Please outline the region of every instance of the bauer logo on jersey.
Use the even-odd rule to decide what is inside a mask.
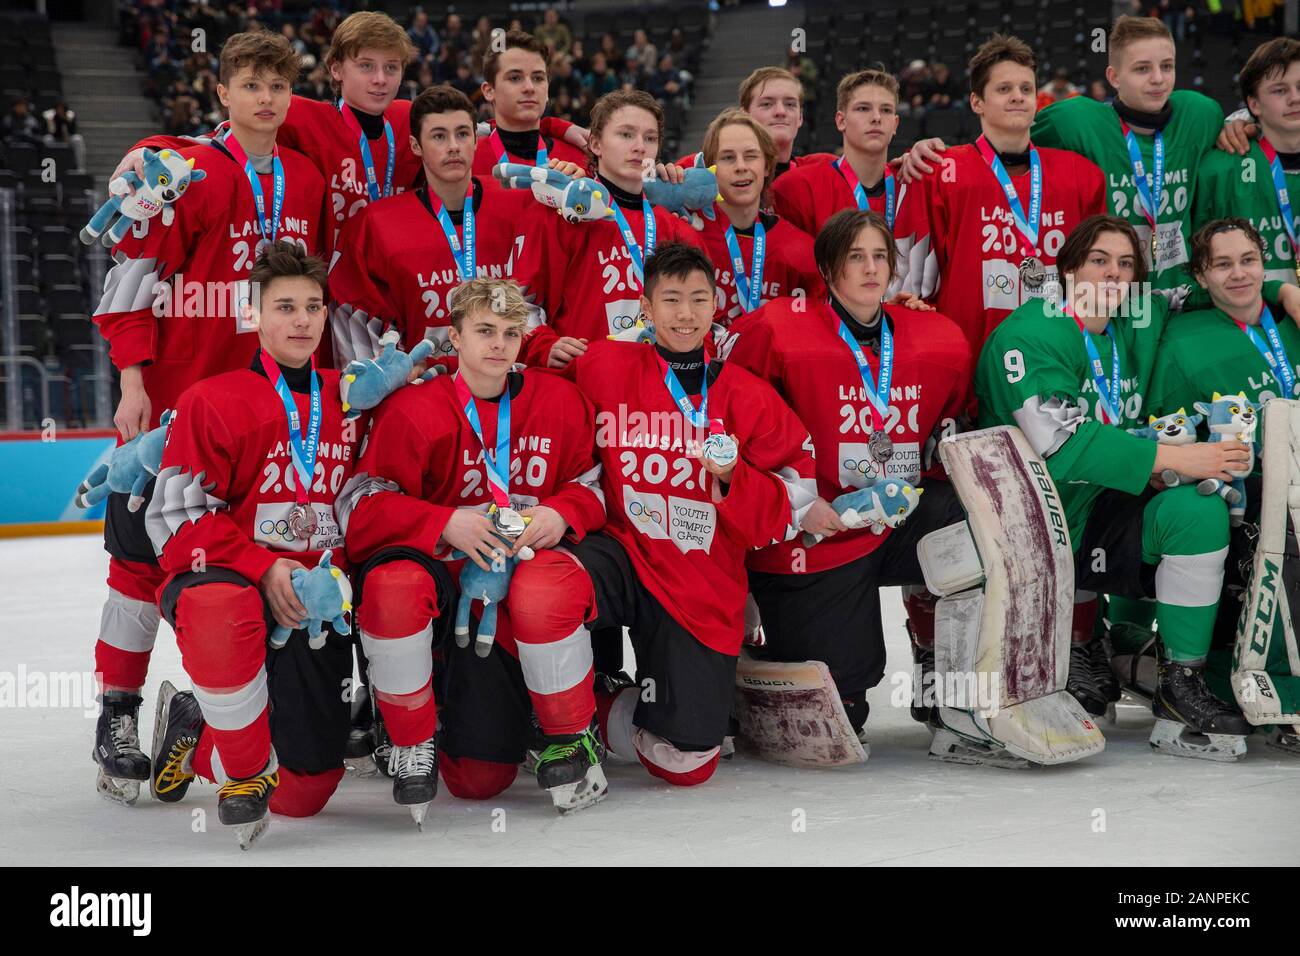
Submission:
[[[613,335],[631,329],[642,316],[639,299],[622,299],[605,304],[609,334]]]
[[[294,502],[259,503],[255,516],[254,539],[277,550],[298,552],[323,550],[327,548],[339,548],[343,546],[343,539],[332,506],[326,503],[312,502],[311,506],[316,515],[317,525],[315,532],[306,540],[294,536],[289,527],[289,518]]]
[[[868,443],[840,442],[838,453],[838,479],[841,487],[862,488],[871,480],[886,478],[898,478],[914,486],[919,479],[921,470],[921,451],[919,442],[895,442],[892,446],[892,454],[883,467],[873,459]]]

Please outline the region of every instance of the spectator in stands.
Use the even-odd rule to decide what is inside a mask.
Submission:
[[[489,50],[492,38],[493,30],[491,20],[488,16],[484,15],[478,18],[471,33],[471,48],[470,52],[473,63],[481,64]]]
[[[686,61],[686,57],[689,51],[686,46],[685,35],[681,28],[675,26],[671,31],[667,47],[667,52],[671,53],[674,57],[674,61],[686,67],[690,67]]]
[[[1110,94],[1106,84],[1103,80],[1095,79],[1089,84],[1088,91],[1088,96],[1099,102],[1107,102],[1110,98]]]
[[[899,103],[899,115],[922,114],[926,101],[926,86],[930,78],[929,68],[925,60],[915,59],[899,75],[900,90]]]
[[[45,126],[44,140],[46,144],[61,143],[67,144],[72,148],[76,170],[84,169],[85,159],[85,146],[84,139],[77,130],[76,113],[68,108],[66,102],[60,100],[42,114]]]
[[[571,100],[576,100],[580,97],[582,85],[581,77],[575,72],[572,56],[566,54],[561,54],[552,58],[550,69],[550,91],[556,98],[561,90],[566,91]]]
[[[481,81],[472,73],[469,62],[463,59],[457,66],[455,75],[450,82],[451,86],[464,94],[473,101],[477,98]]]
[[[447,16],[446,25],[441,35],[442,44],[456,54],[469,52],[472,45],[472,37],[464,30],[460,16],[454,13]]]
[[[327,100],[332,98],[332,92],[329,75],[323,65],[316,65],[294,89],[294,93],[314,100]]]
[[[298,34],[297,29],[292,22],[284,22],[281,27],[281,31],[288,41],[293,49],[301,56],[308,54],[309,50],[307,44]]]
[[[804,112],[810,116],[814,113],[813,106],[816,100],[818,71],[815,62],[804,53],[797,50],[792,46],[788,52],[786,68],[798,79],[803,92],[803,104]]]
[[[575,38],[571,48],[570,55],[573,61],[575,73],[582,79],[590,70],[590,61],[586,54],[583,40]]]
[[[648,78],[648,92],[666,108],[671,104],[677,104],[683,109],[688,108],[687,97],[687,80],[682,71],[676,68],[670,54],[665,53],[659,60],[657,70]]]
[[[425,63],[432,63],[437,59],[441,46],[441,40],[437,32],[430,23],[428,15],[422,8],[416,7],[413,13],[412,22],[407,32],[410,39],[416,50],[418,59]]]
[[[29,102],[26,97],[19,97],[13,104],[10,111],[0,122],[0,131],[7,142],[41,144],[43,137],[43,125],[40,119],[32,113]]]
[[[603,51],[597,51],[592,57],[590,72],[583,79],[584,88],[592,93],[595,100],[619,87],[619,79],[613,70],[608,68],[606,57]]]
[[[617,42],[613,34],[606,32],[601,38],[599,50],[604,56],[607,68],[615,73],[622,72],[625,67],[625,59],[622,53],[618,48]],[[594,66],[594,53],[593,55],[593,68]]]
[[[620,87],[626,89],[647,89],[650,71],[646,69],[635,56],[627,56],[624,62],[624,68],[618,72],[618,82]]]
[[[1055,101],[1071,98],[1079,95],[1079,90],[1070,82],[1069,71],[1064,68],[1059,68],[1053,72],[1052,81],[1040,88],[1037,99],[1036,109],[1041,110]]]
[[[643,68],[649,72],[653,72],[652,65],[657,63],[659,58],[657,48],[649,42],[646,32],[642,29],[637,29],[634,33],[633,43],[626,49],[625,58],[628,62],[634,59],[639,63],[643,64]]]
[[[961,91],[947,64],[937,62],[933,67],[931,76],[928,82],[924,84],[927,109],[948,109],[963,101]]]
[[[547,8],[543,14],[543,23],[534,30],[534,34],[539,40],[547,45],[552,54],[567,54],[571,48],[573,38],[568,26],[560,21],[558,11],[554,8]]]
[[[559,119],[574,123],[578,122],[576,118],[579,106],[578,102],[567,87],[561,87],[551,101],[549,109],[551,115]]]

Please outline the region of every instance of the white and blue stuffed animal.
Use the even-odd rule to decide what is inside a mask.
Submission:
[[[1177,412],[1160,417],[1150,416],[1148,425],[1141,428],[1131,428],[1127,430],[1138,437],[1155,441],[1161,445],[1182,446],[1198,442],[1196,428],[1205,420],[1202,415],[1188,416],[1182,407]],[[1196,481],[1171,469],[1165,469],[1160,472],[1160,477],[1166,488],[1170,488]]]
[[[90,508],[108,496],[110,492],[126,493],[130,495],[127,506],[130,512],[137,512],[144,502],[143,492],[145,487],[159,472],[168,426],[175,415],[170,409],[162,414],[158,428],[141,433],[113,450],[107,463],[101,463],[78,486],[74,501],[78,508]]]
[[[1244,392],[1225,396],[1215,391],[1211,403],[1197,402],[1193,406],[1203,414],[1210,433],[1210,443],[1237,439],[1249,448],[1249,458],[1244,470],[1227,472],[1235,477],[1230,484],[1218,479],[1204,479],[1198,483],[1198,490],[1202,495],[1219,494],[1228,503],[1230,522],[1235,526],[1244,520],[1246,497],[1244,479],[1253,471],[1255,459],[1255,436],[1259,421],[1260,405],[1248,400]]]
[[[598,181],[586,177],[572,178],[552,168],[505,162],[494,167],[494,176],[507,188],[530,189],[538,202],[555,209],[569,222],[599,221],[614,216],[607,191]]]
[[[684,181],[679,184],[657,179],[647,179],[643,185],[645,196],[650,202],[686,219],[697,229],[702,228],[701,214],[710,221],[715,218],[713,203],[720,198],[716,176],[716,167],[692,167],[684,170]]]
[[[326,549],[322,554],[317,566],[310,570],[299,567],[291,571],[291,582],[298,599],[307,611],[307,617],[300,621],[296,627],[308,629],[309,647],[315,651],[325,646],[328,635],[324,632],[323,623],[330,622],[336,634],[345,635],[350,634],[350,627],[343,615],[352,609],[352,591],[350,583],[341,570],[331,564],[332,550]],[[290,628],[277,624],[270,636],[270,644],[277,649],[285,646],[292,632]]]
[[[654,344],[656,340],[653,327],[649,326],[639,318],[632,327],[607,336],[608,340],[649,344]]]
[[[107,246],[112,247],[122,240],[135,222],[161,215],[163,225],[170,225],[175,215],[172,205],[182,197],[190,185],[205,178],[205,171],[194,169],[194,158],[186,159],[173,150],[166,149],[156,152],[146,148],[143,153],[144,179],[131,170],[109,184],[110,197],[95,213],[80,233],[81,241],[90,246],[98,237]]]
[[[493,646],[497,629],[498,606],[506,598],[514,570],[520,560],[531,560],[535,553],[531,548],[525,547],[514,558],[504,554],[511,542],[503,540],[502,553],[492,561],[489,570],[485,571],[474,562],[467,559],[462,568],[459,581],[460,593],[454,627],[454,637],[458,647],[463,648],[469,644],[469,623],[472,602],[477,600],[483,603],[474,650],[479,657],[488,657]],[[454,551],[451,558],[458,560],[468,557],[463,552]],[[496,509],[494,504],[489,510],[489,514]],[[531,518],[525,518],[525,523],[531,523]]]
[[[425,361],[433,354],[434,344],[427,339],[422,339],[408,354],[396,347],[401,335],[395,330],[390,330],[381,337],[381,351],[375,358],[367,360],[354,360],[345,367],[339,381],[342,409],[347,420],[356,419],[362,412],[375,408],[390,394],[407,383],[415,366]],[[429,379],[445,369],[436,365],[410,384],[416,384]]]
[[[915,508],[924,489],[917,488],[899,478],[866,479],[870,483],[854,491],[841,494],[832,501],[831,505],[846,526],[853,530],[870,526],[873,533],[881,534],[887,529],[895,528],[904,522],[911,511]],[[821,541],[821,536],[804,533],[803,540],[805,546],[811,546]]]

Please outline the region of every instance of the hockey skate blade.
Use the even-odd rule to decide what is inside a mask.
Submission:
[[[264,834],[269,825],[269,814],[260,819],[249,823],[235,825],[233,829],[241,851],[246,851]]]
[[[358,757],[348,757],[344,759],[345,769],[351,772],[358,778],[369,778],[378,776],[380,772],[372,754]]]
[[[605,798],[608,792],[608,785],[601,765],[597,764],[591,767],[582,779],[571,784],[564,784],[547,790],[557,811],[563,816],[591,806]]]
[[[142,781],[108,777],[101,768],[98,772],[96,784],[98,793],[106,799],[124,806],[134,806],[139,796]]]
[[[1269,748],[1288,755],[1300,757],[1300,732],[1293,724],[1288,730],[1277,726],[1266,735],[1265,743]]]
[[[929,753],[932,758],[946,762],[972,766],[989,766],[1001,769],[1024,770],[1031,769],[1036,766],[1028,761],[992,747],[985,743],[966,738],[946,728],[936,728]]]
[[[410,805],[407,807],[416,826],[418,831],[422,832],[424,823],[430,803],[426,803]]]
[[[1150,746],[1158,752],[1174,756],[1211,760],[1218,762],[1234,762],[1245,757],[1247,750],[1245,736],[1222,734],[1197,734],[1182,722],[1157,718],[1149,739]]]
[[[155,711],[155,718],[150,751],[151,767],[149,783],[150,792],[154,799],[159,799],[157,787],[157,775],[154,770],[157,757],[162,748],[166,733],[167,714],[170,702],[177,692],[176,688],[170,681],[164,680],[160,686]]]

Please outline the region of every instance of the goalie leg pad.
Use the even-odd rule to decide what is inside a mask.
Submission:
[[[742,653],[736,669],[736,709],[740,727],[738,746],[766,760],[788,766],[822,768],[864,763],[869,754],[851,725],[829,670],[823,662],[813,661],[793,663],[757,661]]]

